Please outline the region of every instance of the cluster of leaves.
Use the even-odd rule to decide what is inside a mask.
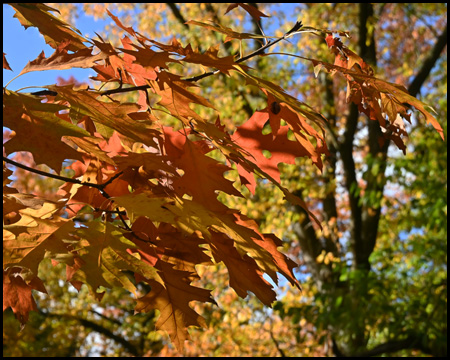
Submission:
[[[32,71],[61,70],[75,67],[92,69],[98,74],[94,79],[102,84],[119,84],[116,88],[108,90],[81,89],[71,85],[48,85],[44,91],[27,94],[4,89],[4,125],[12,130],[12,136],[4,145],[6,155],[21,151],[29,151],[37,164],[45,164],[59,174],[68,159],[75,160],[69,167],[76,173],[72,178],[46,173],[39,174],[64,180],[57,201],[22,193],[9,186],[12,172],[4,164],[21,165],[4,157],[3,173],[4,215],[4,309],[10,307],[23,324],[27,321],[29,311],[36,309],[31,290],[46,292],[45,285],[37,275],[40,263],[45,258],[66,265],[66,278],[77,290],[85,283],[95,298],[101,299],[105,288],[122,287],[137,296],[136,312],[161,311],[156,327],[167,331],[178,349],[182,349],[189,325],[205,326],[205,320],[189,306],[192,301],[215,303],[210,291],[193,285],[200,276],[196,266],[223,262],[228,270],[230,286],[244,299],[250,291],[267,306],[274,302],[276,294],[264,274],[277,283],[277,273],[284,275],[293,286],[300,286],[293,273],[296,264],[277,249],[282,243],[275,235],[262,233],[256,222],[237,210],[228,207],[217,199],[218,191],[241,198],[244,186],[254,194],[257,184],[255,175],[275,185],[289,202],[301,207],[315,220],[304,202],[280,184],[279,163],[293,164],[297,157],[308,157],[317,168],[322,169],[322,156],[328,152],[324,139],[328,121],[311,107],[288,94],[278,85],[257,75],[242,62],[253,57],[262,57],[270,46],[293,35],[310,32],[322,37],[335,57],[334,64],[295,55],[313,63],[316,76],[321,69],[342,75],[347,80],[347,101],[355,104],[383,129],[385,137],[391,139],[404,151],[403,138],[406,134],[403,118],[408,120],[407,105],[417,108],[443,137],[442,129],[423,103],[408,94],[405,88],[376,78],[371,67],[333,35],[333,31],[304,26],[299,22],[281,37],[269,40],[258,50],[248,55],[219,57],[219,45],[202,52],[182,44],[175,38],[168,45],[147,38],[108,13],[118,26],[129,34],[122,39],[122,47],[116,47],[101,38],[85,39],[78,31],[51,14],[54,9],[42,4],[13,4],[18,20],[26,27],[35,25],[55,51],[48,59],[43,53],[23,69],[19,75]],[[215,110],[214,104],[200,94],[197,81],[219,73],[229,76],[238,75],[266,96],[268,104],[231,132],[225,129],[218,114],[212,119],[207,119],[194,110],[195,105]],[[237,32],[214,23],[190,21],[190,25],[197,25],[227,35],[225,41],[264,38],[258,35]],[[213,69],[201,75],[186,77],[176,71],[180,66],[200,66]],[[136,104],[114,100],[111,95],[138,91],[140,96]],[[137,283],[144,283],[152,289],[141,297]],[[251,7],[241,5],[251,16],[260,17]],[[239,174],[231,181],[225,174]],[[9,68],[4,53],[4,68]]]

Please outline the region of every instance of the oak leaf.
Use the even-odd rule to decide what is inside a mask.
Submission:
[[[268,113],[256,111],[253,116],[242,125],[238,127],[232,138],[236,143],[249,152],[254,159],[257,166],[272,177],[278,182],[280,181],[280,172],[278,168],[278,163],[283,163],[294,164],[297,157],[307,156],[309,153],[296,142],[288,139],[288,126],[283,126],[279,128],[277,135],[263,135],[262,131],[266,122],[269,118]],[[264,156],[264,151],[270,151],[270,157]]]
[[[95,56],[91,54],[93,48],[84,48],[70,54],[68,53],[68,49],[70,46],[70,41],[63,41],[57,46],[55,51],[49,58],[45,58],[45,54],[44,51],[34,60],[30,62],[24,67],[19,75],[34,71],[55,70],[61,70],[73,68],[90,68],[95,65],[96,62],[105,58],[105,54],[101,52]]]
[[[13,274],[9,275],[7,271],[3,270],[3,311],[10,307],[13,311],[16,317],[23,326],[28,320],[30,311],[32,310],[37,311],[37,306],[32,296],[32,291],[33,287],[26,283],[19,274]]]
[[[36,27],[43,36],[47,44],[56,49],[58,45],[69,40],[70,42],[67,49],[74,52],[78,50],[86,48],[86,46],[82,43],[88,41],[83,37],[82,37],[80,32],[69,25],[60,19],[49,13],[49,11],[59,11],[44,4],[40,3],[9,3],[16,11],[15,16],[26,29],[31,26]]]
[[[17,151],[28,151],[32,153],[36,164],[45,164],[57,172],[61,171],[61,164],[66,159],[74,159],[81,160],[81,154],[73,148],[61,141],[64,136],[80,137],[89,136],[88,132],[59,117],[56,113],[67,108],[66,106],[49,103],[42,103],[38,97],[22,94],[7,90],[3,96],[3,112],[4,126],[6,126],[15,132],[15,136],[4,144],[6,154],[10,154]]]
[[[175,270],[172,265],[159,261],[158,265],[160,269],[160,275],[163,283],[151,279],[147,281],[152,289],[149,293],[137,300],[137,304],[135,308],[135,312],[147,312],[153,309],[160,310],[160,315],[156,324],[157,328],[168,332],[171,339],[179,351],[183,351],[184,341],[189,339],[189,335],[186,329],[189,326],[197,326],[206,327],[206,323],[203,317],[196,313],[188,304],[192,301],[198,301],[215,303],[211,296],[211,290],[198,288],[190,285],[189,272]]]

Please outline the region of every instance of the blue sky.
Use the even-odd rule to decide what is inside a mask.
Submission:
[[[46,44],[43,37],[36,28],[30,27],[26,30],[20,23],[18,19],[13,18],[15,11],[11,6],[3,4],[3,51],[6,55],[7,60],[13,71],[3,70],[3,87],[14,77],[18,75],[28,62],[34,60],[44,50],[46,57],[49,57],[55,50]],[[87,80],[89,76],[95,75],[94,71],[87,69],[69,69],[67,70],[53,70],[27,73],[16,79],[8,85],[8,89],[15,90],[28,86],[33,86],[48,85],[56,83],[56,79],[59,75],[67,79],[72,75],[80,81]],[[83,35],[88,34],[95,37],[94,31],[99,32],[103,29],[105,25],[111,21],[110,19],[96,21],[91,17],[81,16],[77,21],[76,26],[82,33]]]
[[[9,5],[3,4],[3,51],[6,55],[7,60],[13,71],[3,70],[3,87],[13,78],[19,74],[29,61],[34,61],[43,49],[47,58],[55,51],[46,44],[43,37],[36,28],[32,27],[26,29],[20,24],[19,20],[13,17],[15,10]],[[28,73],[21,76],[13,81],[8,85],[8,89],[17,90],[27,86],[39,86],[52,84],[56,83],[57,76],[60,76],[67,79],[72,75],[80,82],[87,81],[89,76],[96,76],[95,71],[88,69],[70,69],[66,70],[52,70]],[[81,31],[82,35],[86,35],[91,38],[95,38],[95,32],[101,33],[106,25],[113,22],[108,16],[105,20],[96,20],[91,16],[84,16],[81,10],[74,26]],[[272,19],[276,22],[270,28],[277,29],[280,25],[276,19]],[[291,21],[293,25],[297,19],[293,17]],[[271,34],[270,29],[266,29],[267,35]],[[284,3],[283,6],[289,6]],[[37,91],[37,89],[28,91]]]

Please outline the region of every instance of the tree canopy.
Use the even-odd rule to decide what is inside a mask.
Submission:
[[[33,71],[91,68],[97,74],[88,85],[64,80],[27,92],[3,87],[4,157],[3,158],[4,309],[10,309],[26,331],[38,325],[31,311],[46,319],[60,319],[56,327],[60,336],[51,346],[63,356],[79,351],[80,343],[60,325],[73,322],[112,340],[131,355],[172,354],[164,339],[144,329],[166,330],[177,350],[197,356],[199,349],[189,343],[188,327],[206,327],[198,336],[212,354],[230,354],[237,350],[225,339],[226,330],[238,335],[231,337],[239,345],[236,354],[256,354],[250,351],[254,339],[244,337],[246,325],[255,331],[262,326],[257,345],[271,344],[275,355],[317,354],[368,356],[407,349],[435,355],[446,354],[446,104],[435,100],[446,91],[446,62],[441,58],[446,47],[446,19],[442,5],[354,5],[344,10],[339,5],[309,5],[299,17],[270,33],[262,24],[276,10],[251,4],[146,4],[137,14],[144,17],[132,24],[128,5],[105,8],[99,4],[89,8],[99,15],[100,5],[114,26],[95,38],[86,37],[47,4],[11,4],[23,27],[36,27],[54,51],[49,57],[43,52],[22,69],[18,76]],[[417,41],[393,36],[396,22]],[[7,346],[20,336],[9,330],[3,338]],[[31,350],[45,356],[37,338]],[[86,306],[90,295],[104,307]],[[156,15],[151,23],[144,19],[146,10]],[[435,88],[423,89],[431,77]],[[428,23],[433,16],[438,19],[432,28]],[[4,69],[11,69],[4,53]],[[75,301],[74,313],[66,305]]]

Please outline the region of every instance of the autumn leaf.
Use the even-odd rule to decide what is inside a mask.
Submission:
[[[27,217],[24,221],[20,221],[14,224],[7,226],[4,230],[15,235],[14,238],[7,238],[4,242],[5,249],[3,255],[3,260],[4,266],[20,266],[29,269],[36,277],[38,274],[38,268],[41,261],[46,257],[51,258],[61,254],[68,255],[70,252],[67,246],[62,240],[62,236],[68,232],[71,228],[72,222],[61,221],[57,222],[46,219],[33,218]],[[27,224],[23,224],[24,222],[32,219],[32,223]],[[69,255],[67,259],[72,258]]]
[[[31,26],[36,27],[44,37],[47,44],[56,49],[61,43],[69,41],[71,42],[67,46],[67,50],[74,51],[87,48],[84,44],[87,40],[80,35],[81,33],[77,30],[75,31],[71,26],[60,19],[49,13],[49,11],[59,11],[41,3],[9,3],[16,11],[15,16],[26,29]]]
[[[137,35],[133,28],[131,27],[127,27],[123,25],[119,18],[114,15],[107,9],[106,10],[107,14],[113,19],[117,26],[118,26],[129,33],[130,35],[135,36]]]
[[[136,287],[124,271],[129,270],[149,276],[152,271],[146,273],[145,268],[138,257],[129,252],[129,249],[133,249],[137,246],[132,242],[123,236],[123,231],[109,224],[104,224],[97,222],[90,222],[88,227],[77,229],[73,234],[80,238],[77,247],[77,252],[83,263],[71,278],[71,281],[80,281],[87,284],[92,292],[96,293],[98,288],[101,286],[109,288],[115,286],[123,287],[132,293],[136,295]]]
[[[235,3],[230,5],[229,5],[225,13],[226,14],[233,9],[237,7],[241,7],[242,8],[251,15],[251,17],[257,21],[260,21],[261,17],[271,17],[267,15],[258,10],[255,6],[248,5],[243,3]]]
[[[149,83],[156,94],[162,97],[157,103],[168,110],[170,114],[182,121],[185,125],[189,126],[191,117],[196,120],[202,122],[205,120],[189,107],[190,103],[198,104],[210,108],[214,108],[212,104],[205,98],[189,91],[188,88],[198,86],[194,83],[182,80],[181,76],[177,76],[166,72],[159,73],[159,81],[149,81]]]
[[[11,70],[12,72],[12,70],[9,65],[6,59],[5,53],[3,53],[3,69]]]
[[[57,46],[55,51],[49,58],[45,58],[45,54],[44,51],[34,60],[30,62],[24,67],[19,75],[34,71],[55,70],[61,70],[73,68],[89,68],[95,65],[96,62],[105,58],[105,53],[100,53],[96,55],[92,55],[92,48],[83,48],[73,53],[69,54],[68,52],[71,42],[69,41],[63,41]]]
[[[272,302],[276,300],[276,295],[271,286],[263,277],[263,274],[255,261],[247,255],[241,256],[233,245],[233,241],[229,238],[221,234],[213,232],[211,242],[212,253],[216,262],[223,261],[227,267],[230,279],[230,285],[240,297],[244,298],[248,295],[247,291],[253,292],[265,305],[270,306]]]
[[[13,311],[15,315],[23,326],[28,320],[30,311],[32,310],[37,311],[36,303],[32,296],[32,287],[26,283],[20,275],[16,274],[8,275],[8,271],[3,270],[3,311],[10,307]]]
[[[138,105],[130,103],[121,103],[117,101],[107,103],[97,99],[98,95],[92,92],[81,90],[75,91],[72,85],[65,86],[51,86],[50,89],[58,93],[58,97],[69,102],[70,106],[69,116],[74,120],[80,120],[84,116],[88,116],[98,124],[105,126],[97,128],[98,132],[108,139],[113,133],[113,129],[117,131],[121,134],[128,137],[132,140],[141,142],[149,146],[155,146],[155,138],[160,133],[152,128],[151,123],[151,116],[148,114],[143,114],[144,118],[138,122],[133,120],[134,115],[139,109]]]
[[[210,294],[210,290],[202,289],[189,285],[188,272],[176,270],[169,264],[163,262],[159,262],[159,266],[161,270],[160,274],[163,284],[157,281],[151,279],[147,281],[152,289],[149,293],[137,300],[137,304],[135,308],[135,312],[147,312],[153,309],[159,310],[160,314],[155,326],[159,329],[167,331],[172,341],[179,351],[183,350],[185,340],[190,338],[186,328],[189,326],[199,326],[206,327],[206,323],[203,317],[196,313],[188,304],[192,301],[198,301],[215,303]]]
[[[235,65],[234,56],[231,55],[224,57],[218,57],[219,46],[212,47],[208,49],[205,53],[200,53],[192,49],[189,44],[184,51],[185,56],[182,60],[190,63],[194,63],[199,64],[217,69],[229,76],[229,70],[234,70],[234,63]],[[240,65],[246,70],[250,69],[246,66]]]
[[[251,118],[245,122],[242,126],[238,127],[232,138],[235,142],[248,151],[255,160],[257,166],[272,177],[278,182],[280,181],[280,172],[278,168],[278,163],[284,163],[295,164],[295,158],[308,155],[308,153],[295,141],[288,140],[288,126],[281,126],[276,136],[270,135],[263,135],[262,131],[266,122],[269,118],[268,113],[259,112],[255,112]],[[270,155],[264,155],[264,151],[269,151]]]
[[[67,108],[66,106],[48,103],[42,103],[38,97],[22,94],[11,91],[5,91],[3,97],[4,106],[3,111],[4,126],[6,126],[15,132],[15,136],[4,144],[6,154],[10,154],[17,151],[28,151],[32,153],[36,164],[46,164],[57,172],[61,170],[62,162],[66,159],[76,159],[81,160],[81,154],[71,147],[61,141],[64,136],[81,137],[90,135],[86,131],[58,117],[56,113]]]
[[[231,181],[224,178],[223,173],[232,169],[224,165],[203,154],[197,142],[193,142],[186,139],[183,148],[180,149],[181,156],[174,158],[173,163],[180,169],[184,171],[183,176],[175,180],[173,184],[175,190],[180,197],[186,193],[192,196],[194,200],[202,204],[211,210],[218,211],[226,209],[224,205],[217,200],[217,189],[230,195],[239,196],[243,196],[233,186]],[[169,142],[167,137],[166,144]],[[169,156],[172,153],[168,152]]]

